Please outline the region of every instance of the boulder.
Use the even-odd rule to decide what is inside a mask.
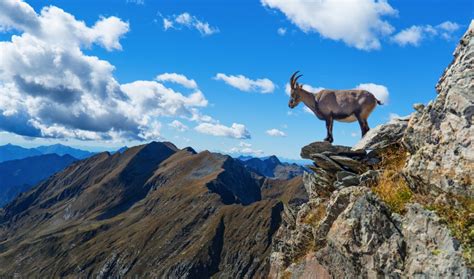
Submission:
[[[372,129],[356,144],[352,148],[352,150],[367,150],[380,149],[395,143],[400,142],[403,136],[408,123],[408,118],[397,118],[392,120],[386,124],[380,125]]]

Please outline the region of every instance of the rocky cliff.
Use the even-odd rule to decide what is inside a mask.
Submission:
[[[325,142],[316,142],[304,147],[300,156],[314,161],[313,172],[304,174],[303,181],[309,196],[309,202],[296,206],[284,206],[282,224],[275,235],[272,246],[270,277],[275,278],[473,278],[474,216],[474,205],[473,190],[474,152],[471,142],[474,137],[472,123],[474,111],[474,22],[462,39],[454,54],[454,60],[444,73],[437,86],[438,96],[426,106],[415,105],[416,112],[405,119],[398,119],[372,129],[355,147],[335,146]]]
[[[416,106],[417,110],[413,115],[404,138],[404,143],[411,155],[405,169],[413,184],[423,190],[431,192],[456,194],[474,196],[474,150],[471,145],[474,138],[474,128],[473,124],[474,114],[474,20],[469,29],[460,42],[454,53],[454,60],[444,72],[436,86],[438,96],[425,107],[421,105]]]

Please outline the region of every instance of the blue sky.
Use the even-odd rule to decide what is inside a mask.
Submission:
[[[154,140],[169,140],[181,147],[192,146],[199,150],[208,149],[213,151],[251,153],[255,155],[275,155],[297,159],[302,145],[325,138],[325,124],[303,110],[303,104],[293,110],[289,109],[285,87],[290,75],[297,69],[304,74],[300,81],[314,88],[349,89],[365,84],[374,84],[388,91],[389,97],[384,106],[377,107],[369,119],[371,127],[387,122],[391,115],[407,115],[412,112],[412,103],[426,103],[435,97],[434,86],[446,66],[450,63],[455,45],[472,20],[474,8],[472,1],[420,1],[326,0],[319,4],[299,0],[223,1],[81,0],[33,1],[5,0],[0,8],[0,77],[0,145],[9,142],[26,146],[61,143],[93,150],[102,150]],[[334,129],[335,144],[353,145],[361,138],[358,124],[336,123]],[[42,12],[49,5],[57,8]]]

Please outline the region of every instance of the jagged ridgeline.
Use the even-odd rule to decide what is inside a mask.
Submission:
[[[171,143],[152,143],[131,148],[114,154],[102,153],[74,163],[18,197],[0,210],[0,277],[41,278],[71,277],[78,278],[377,278],[473,278],[473,209],[474,153],[471,143],[474,133],[472,123],[474,111],[474,22],[455,51],[454,61],[446,70],[437,86],[438,96],[426,106],[415,105],[416,112],[406,119],[398,119],[373,129],[353,148],[320,142],[310,144],[302,149],[301,156],[315,162],[303,175],[299,175],[302,170],[270,157],[266,165],[259,161],[243,162],[227,156],[206,151],[197,153],[191,148],[179,149]]]

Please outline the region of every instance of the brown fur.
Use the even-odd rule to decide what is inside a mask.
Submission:
[[[334,120],[342,122],[351,122],[358,121],[361,128],[362,137],[370,130],[367,120],[369,116],[376,106],[381,103],[373,94],[365,90],[322,90],[316,93],[312,93],[305,90],[302,85],[298,84],[297,79],[302,75],[295,77],[296,73],[290,78],[291,94],[289,104],[289,108],[295,108],[301,101],[321,120],[326,121],[327,134],[326,141],[333,142],[333,137],[332,132]]]

